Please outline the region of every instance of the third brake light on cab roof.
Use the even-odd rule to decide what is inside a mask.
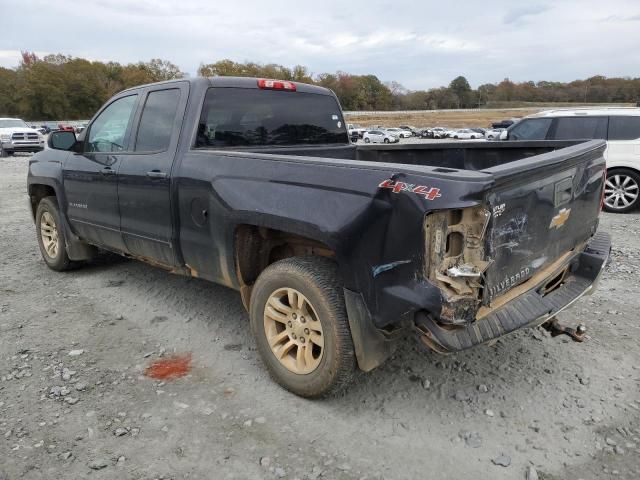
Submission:
[[[287,81],[276,80],[264,79],[259,79],[257,82],[259,89],[271,90],[296,91],[296,87],[295,83]]]

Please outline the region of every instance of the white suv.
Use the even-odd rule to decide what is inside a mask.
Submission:
[[[605,211],[623,213],[636,209],[640,204],[640,108],[610,107],[612,108],[599,108],[567,109],[546,111],[526,117],[501,134],[501,140],[558,140],[603,139],[607,141],[605,156],[607,163],[607,179],[605,189]]]

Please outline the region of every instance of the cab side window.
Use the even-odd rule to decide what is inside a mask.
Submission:
[[[137,95],[131,95],[116,100],[104,109],[91,125],[87,139],[85,150],[88,152],[118,152],[123,151],[127,148],[126,141],[137,100]]]
[[[536,118],[534,119],[530,119],[522,120],[509,130],[509,140],[542,140],[546,139],[547,133],[552,122],[552,118]]]
[[[556,119],[557,123],[555,129],[555,135],[552,137],[557,140],[597,139],[606,139],[607,129],[607,117],[579,116],[574,117],[561,117]]]
[[[168,150],[174,129],[173,127],[180,98],[180,89],[168,89],[166,90],[153,91],[148,94],[143,110],[136,138],[135,151],[140,152],[159,152]]]
[[[608,140],[633,140],[640,139],[640,116],[611,116],[609,120],[609,133]]]

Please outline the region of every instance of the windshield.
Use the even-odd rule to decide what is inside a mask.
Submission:
[[[330,144],[349,143],[347,132],[338,103],[333,96],[298,92],[287,92],[255,89],[233,88],[210,88],[206,95],[199,123],[196,147],[267,146],[272,145]]]
[[[0,128],[30,128],[25,122],[19,119],[0,119]]]

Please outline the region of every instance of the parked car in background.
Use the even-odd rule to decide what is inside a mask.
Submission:
[[[483,138],[485,136],[473,130],[469,129],[461,129],[453,131],[449,135],[450,137],[456,139],[478,139]]]
[[[417,135],[420,130],[420,129],[417,128],[413,126],[407,125],[400,125],[398,128],[409,131],[413,134],[411,135]]]
[[[432,134],[432,138],[447,138],[449,131],[448,129],[441,127],[436,127],[431,129]]]
[[[514,124],[517,123],[517,119],[506,119],[499,122],[492,123],[491,126],[494,130],[500,128],[504,129],[508,128]]]
[[[37,131],[41,134],[43,135],[48,133],[46,129],[42,127],[39,127],[35,125],[32,125],[29,127]]]
[[[44,138],[41,133],[32,128],[21,119],[13,118],[0,118],[0,157],[6,157],[17,152],[29,152],[34,153],[44,150]]]
[[[486,132],[487,130],[483,128],[471,128],[469,129],[481,135],[480,139],[481,138],[485,137]]]
[[[499,139],[501,134],[505,129],[503,128],[494,128],[486,130],[485,134],[485,138],[491,140],[495,140]]]
[[[358,138],[362,138],[364,133],[368,130],[367,129],[356,124],[348,124],[347,127],[350,138],[354,138],[354,133]]]
[[[432,129],[428,128],[424,128],[417,131],[416,135],[417,137],[422,138],[434,138],[434,135]]]
[[[400,128],[388,128],[384,130],[400,138],[408,138],[412,136],[413,135],[411,131],[402,129]]]
[[[363,137],[364,143],[398,143],[400,138],[386,131],[382,130],[372,130],[364,133]]]
[[[640,207],[640,108],[632,107],[618,108],[588,108],[551,110],[528,116],[501,134],[501,138],[507,140],[569,140],[602,139],[607,141],[607,148],[604,155],[607,163],[607,178],[604,196],[604,209],[610,212],[625,213]]]

